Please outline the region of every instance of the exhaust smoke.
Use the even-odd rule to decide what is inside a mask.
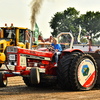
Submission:
[[[36,17],[40,10],[41,6],[43,2],[43,0],[32,0],[30,4],[31,8],[31,30],[32,32],[36,21]]]

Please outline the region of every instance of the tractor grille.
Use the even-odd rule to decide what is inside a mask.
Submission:
[[[3,44],[0,44],[0,51],[2,54],[3,50]]]

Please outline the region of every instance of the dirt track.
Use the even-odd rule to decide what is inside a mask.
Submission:
[[[42,87],[44,88],[27,87],[24,83],[22,79],[22,77],[11,77],[13,78],[8,78],[8,86],[3,88],[0,88],[0,100],[64,100],[62,99],[67,100],[100,100],[100,87],[99,89],[97,88],[90,91],[65,91],[60,89],[56,87],[47,87],[49,88],[45,87],[47,88]]]

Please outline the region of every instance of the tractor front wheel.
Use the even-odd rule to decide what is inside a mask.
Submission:
[[[31,69],[30,76],[32,85],[33,84],[39,84],[40,82],[40,77],[39,68],[37,67],[32,67]]]

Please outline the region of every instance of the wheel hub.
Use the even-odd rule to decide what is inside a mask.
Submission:
[[[87,87],[91,86],[94,81],[95,77],[95,67],[93,63],[90,59],[85,59],[82,61],[81,62],[78,68],[78,78],[80,85],[84,86],[82,87]]]

